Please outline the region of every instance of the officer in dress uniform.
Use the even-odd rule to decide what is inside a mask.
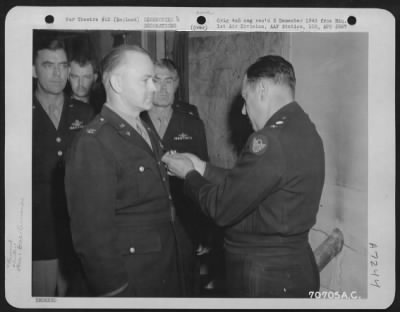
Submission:
[[[292,65],[281,57],[269,55],[261,58],[248,68],[242,86],[242,95],[245,102],[242,113],[247,113],[255,132],[250,136],[235,166],[229,170],[218,168],[202,161],[193,155],[185,154],[165,155],[163,159],[173,173],[185,179],[185,193],[198,202],[203,212],[211,217],[219,225],[225,227],[225,244],[228,294],[235,297],[309,297],[309,291],[319,291],[319,275],[313,253],[308,242],[308,232],[315,223],[324,181],[324,154],[322,141],[309,117],[294,99],[295,83],[295,75]]]
[[[69,229],[67,208],[64,187],[64,155],[73,138],[92,118],[93,112],[90,107],[79,101],[72,102],[63,91],[67,81],[68,69],[67,56],[63,42],[47,32],[35,33],[34,40],[33,75],[35,84],[33,97],[32,160],[32,227],[32,296],[65,296],[69,289],[73,277],[79,270],[79,266],[74,266],[75,261]]]
[[[208,160],[207,144],[204,125],[199,116],[198,111],[196,106],[182,101],[175,100],[175,95],[179,85],[179,79],[178,70],[175,64],[169,59],[161,59],[155,63],[155,79],[156,91],[153,98],[153,106],[150,111],[146,111],[141,114],[142,119],[152,128],[162,142],[165,150],[173,150],[179,152],[188,152],[196,155],[202,159]],[[201,288],[199,260],[195,258],[195,250],[197,250],[198,255],[202,255],[209,250],[213,242],[213,233],[216,229],[210,219],[205,216],[195,207],[196,203],[183,194],[183,181],[176,177],[170,177],[170,183],[171,193],[175,207],[184,227],[192,242],[191,247],[186,249],[192,252],[187,255],[185,263],[189,266],[186,272],[188,283],[191,287],[192,291],[191,295],[200,295],[200,286]]]
[[[112,50],[103,61],[103,82],[107,96],[107,100],[98,116],[88,126],[74,142],[67,159],[66,185],[68,205],[70,212],[73,243],[82,263],[91,294],[97,296],[180,297],[186,294],[182,266],[183,242],[184,232],[175,216],[175,210],[170,193],[167,172],[161,160],[163,148],[155,133],[140,120],[139,113],[152,107],[154,69],[153,63],[148,53],[138,46],[123,45]]]

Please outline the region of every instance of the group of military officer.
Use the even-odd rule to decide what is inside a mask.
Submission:
[[[218,224],[225,232],[227,295],[237,297],[307,297],[310,290],[319,290],[319,277],[308,241],[308,231],[315,222],[324,178],[324,159],[322,142],[313,124],[294,98],[295,80],[292,65],[279,56],[264,56],[248,68],[243,81],[244,112],[248,115],[254,130],[233,169],[216,168],[209,163],[204,125],[195,106],[175,100],[175,93],[179,84],[178,71],[174,63],[166,59],[154,63],[147,51],[137,46],[123,45],[112,49],[102,61],[102,81],[106,96],[102,110],[92,119],[91,110],[81,102],[71,105],[63,94],[68,68],[65,50],[58,40],[52,40],[50,45],[42,45],[35,50],[34,65],[37,81],[34,97],[33,186],[33,296],[69,295],[139,297],[178,297],[199,295],[199,263],[195,253],[202,254]],[[58,108],[58,123],[53,121],[51,106]],[[49,159],[45,168],[40,164],[45,152]],[[62,274],[65,267],[70,274]],[[59,191],[52,192],[56,184]]]
[[[32,292],[33,296],[98,295],[95,287],[105,287],[119,276],[110,271],[110,277],[101,276],[102,282],[97,286],[90,285],[92,276],[83,264],[82,257],[78,252],[80,246],[74,240],[74,247],[70,238],[90,228],[86,226],[74,230],[74,211],[78,209],[79,219],[84,220],[85,212],[95,207],[96,211],[101,211],[101,207],[97,204],[101,194],[98,188],[92,189],[95,184],[100,187],[99,181],[109,184],[104,189],[110,190],[116,187],[109,179],[100,179],[91,186],[84,188],[85,194],[91,197],[92,206],[84,204],[85,209],[77,208],[73,199],[68,198],[69,212],[67,208],[66,186],[64,182],[66,153],[75,135],[92,120],[99,107],[104,106],[99,119],[104,122],[109,106],[109,101],[100,104],[90,91],[97,78],[96,64],[85,54],[75,54],[68,58],[63,41],[43,33],[37,32],[35,38],[33,65],[35,82],[33,100],[33,253]],[[148,114],[146,109],[140,116],[144,120],[139,138],[137,128],[129,129],[131,116],[118,111],[118,127],[126,128],[125,135],[138,139],[137,145],[146,151],[143,164],[137,159],[138,173],[142,172],[144,177],[127,178],[145,191],[147,181],[150,189],[156,190],[153,179],[158,180],[158,176],[147,178],[149,172],[145,162],[157,155],[157,146],[161,147],[160,153],[170,149],[194,153],[203,159],[208,159],[207,146],[204,127],[195,106],[174,99],[179,83],[178,69],[172,61],[164,59],[159,61],[150,73],[150,83],[154,83],[154,89],[147,92],[148,107],[153,106]],[[208,237],[213,224],[195,209],[181,191],[182,184],[179,179],[170,178],[172,183],[168,186],[168,176],[163,176],[162,181],[172,202],[168,198],[168,220],[178,214],[184,221],[179,235],[173,235],[180,239],[179,251],[173,240],[169,239],[170,247],[162,247],[171,253],[180,252],[168,267],[161,270],[164,274],[149,274],[152,268],[146,275],[164,279],[164,289],[171,290],[172,294],[177,295],[176,288],[171,286],[164,272],[173,271],[172,275],[175,279],[179,271],[179,281],[188,280],[179,286],[183,295],[199,295],[200,290],[199,271],[199,261],[194,249],[208,243]],[[152,244],[151,238],[166,237],[161,231],[160,219],[153,223],[158,232],[150,234],[143,230],[137,232],[146,239],[139,238],[139,247],[135,244],[129,247],[130,254],[133,249],[137,259],[142,258],[137,254],[148,253],[145,246]],[[142,199],[138,187],[125,185],[126,190],[134,199],[137,211],[140,201],[146,201],[146,195]],[[58,110],[58,118],[66,122],[54,123],[54,117],[46,109],[54,99],[59,99],[55,106]],[[100,174],[103,167],[99,166],[98,158],[87,154],[93,166],[83,168]],[[98,240],[102,240],[111,233],[105,232],[94,222],[92,226]],[[153,214],[151,210],[143,206],[145,216],[152,225],[153,217],[157,220],[158,211]],[[84,182],[85,177],[90,178],[84,171],[80,171],[77,185]],[[148,62],[148,53],[140,48],[132,54],[144,55],[144,59]],[[147,291],[149,295],[164,295],[162,290],[153,291],[151,287]],[[158,201],[149,206],[164,213]],[[152,262],[163,263],[164,253]],[[164,130],[160,130],[158,122],[161,118],[165,124]],[[111,149],[118,152],[124,144],[118,144]],[[87,133],[95,135],[94,127],[87,128]],[[145,226],[146,222],[135,216],[136,221]],[[108,65],[106,57],[103,66],[105,73]],[[71,95],[65,91],[68,80]],[[153,194],[149,194],[150,202],[153,197],[162,196]],[[107,191],[102,195],[117,196]],[[148,133],[144,144],[142,135]],[[146,265],[151,267],[151,262],[145,259]],[[156,253],[150,253],[147,257],[153,258]],[[143,268],[137,266],[136,270],[143,272]],[[124,62],[124,52],[119,57]],[[108,98],[113,94],[109,89]],[[133,125],[137,125],[137,120],[133,120]],[[135,156],[129,162],[135,162]],[[174,231],[180,228],[174,225]],[[152,91],[157,91],[153,98]],[[190,209],[182,209],[186,205]],[[134,279],[141,283],[140,278]],[[82,193],[78,198],[83,199]]]

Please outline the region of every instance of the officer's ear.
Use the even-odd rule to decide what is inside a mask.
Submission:
[[[116,73],[112,74],[111,74],[109,82],[111,87],[114,91],[114,92],[119,93],[122,91],[121,77],[120,74]]]
[[[174,94],[176,92],[179,86],[180,81],[178,75],[174,81]]]
[[[269,89],[269,81],[266,79],[260,79],[257,86],[256,91],[257,89],[257,94],[260,100],[263,101],[267,97]]]
[[[36,68],[35,65],[32,65],[32,76],[33,78],[37,78]]]

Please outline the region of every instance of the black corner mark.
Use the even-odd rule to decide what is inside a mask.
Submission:
[[[45,22],[48,24],[50,24],[54,23],[54,16],[52,15],[47,15],[45,18]]]
[[[207,19],[203,16],[198,16],[197,21],[197,23],[201,25],[205,24],[206,20]]]
[[[347,20],[348,24],[351,25],[355,25],[357,20],[356,21],[356,17],[352,16],[349,16]]]

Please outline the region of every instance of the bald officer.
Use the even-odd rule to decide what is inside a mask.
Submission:
[[[248,68],[242,84],[242,96],[245,102],[242,112],[247,114],[255,131],[249,138],[234,168],[227,170],[220,169],[203,162],[193,155],[165,155],[163,159],[173,173],[185,179],[185,192],[199,203],[203,212],[213,218],[218,225],[225,227],[225,243],[228,293],[235,297],[309,297],[309,291],[319,291],[319,275],[313,254],[308,242],[308,232],[315,223],[324,180],[324,153],[321,139],[309,117],[294,99],[295,85],[295,75],[292,65],[281,57],[269,55],[261,58]]]
[[[180,79],[178,73],[178,69],[172,60],[166,59],[160,59],[155,64],[155,83],[156,89],[153,99],[153,106],[151,110],[143,112],[141,116],[150,126],[159,137],[163,144],[166,150],[174,150],[180,152],[189,152],[195,154],[201,159],[208,160],[207,142],[204,125],[198,114],[196,106],[183,102],[177,100],[175,95],[178,88]],[[198,260],[196,259],[194,250],[196,249],[200,252],[206,250],[203,246],[209,247],[212,235],[215,225],[195,207],[195,203],[184,195],[183,188],[183,181],[176,177],[171,177],[170,181],[171,193],[176,211],[182,223],[192,242],[190,243],[191,247],[186,248],[189,252],[185,262],[188,267],[186,276],[188,280],[188,285],[192,284],[193,295],[198,295],[200,290],[200,270]]]
[[[166,171],[161,161],[162,151],[161,146],[154,133],[139,118],[139,113],[152,107],[152,98],[155,87],[153,82],[154,74],[153,63],[148,53],[140,47],[125,45],[113,49],[103,60],[103,82],[107,96],[107,100],[100,114],[88,126],[74,142],[67,159],[66,187],[71,219],[71,227],[74,246],[82,263],[92,295],[99,296],[178,297],[184,294],[183,278],[181,273],[180,258],[182,251],[179,247],[182,230],[176,221],[174,208],[171,199]]]
[[[156,90],[153,97],[153,106],[151,110],[142,112],[141,116],[159,137],[163,144],[165,150],[174,150],[180,152],[188,152],[197,155],[200,159],[208,160],[207,142],[204,125],[198,114],[196,106],[183,102],[178,101],[174,98],[179,85],[179,80],[178,70],[175,64],[169,59],[160,59],[155,64],[155,81]],[[183,181],[176,177],[171,177],[170,180],[171,193],[175,206],[185,228],[189,232],[192,239],[198,244],[205,235],[205,229],[200,226],[205,226],[207,221],[204,216],[196,209],[191,207],[195,204],[183,194]]]

